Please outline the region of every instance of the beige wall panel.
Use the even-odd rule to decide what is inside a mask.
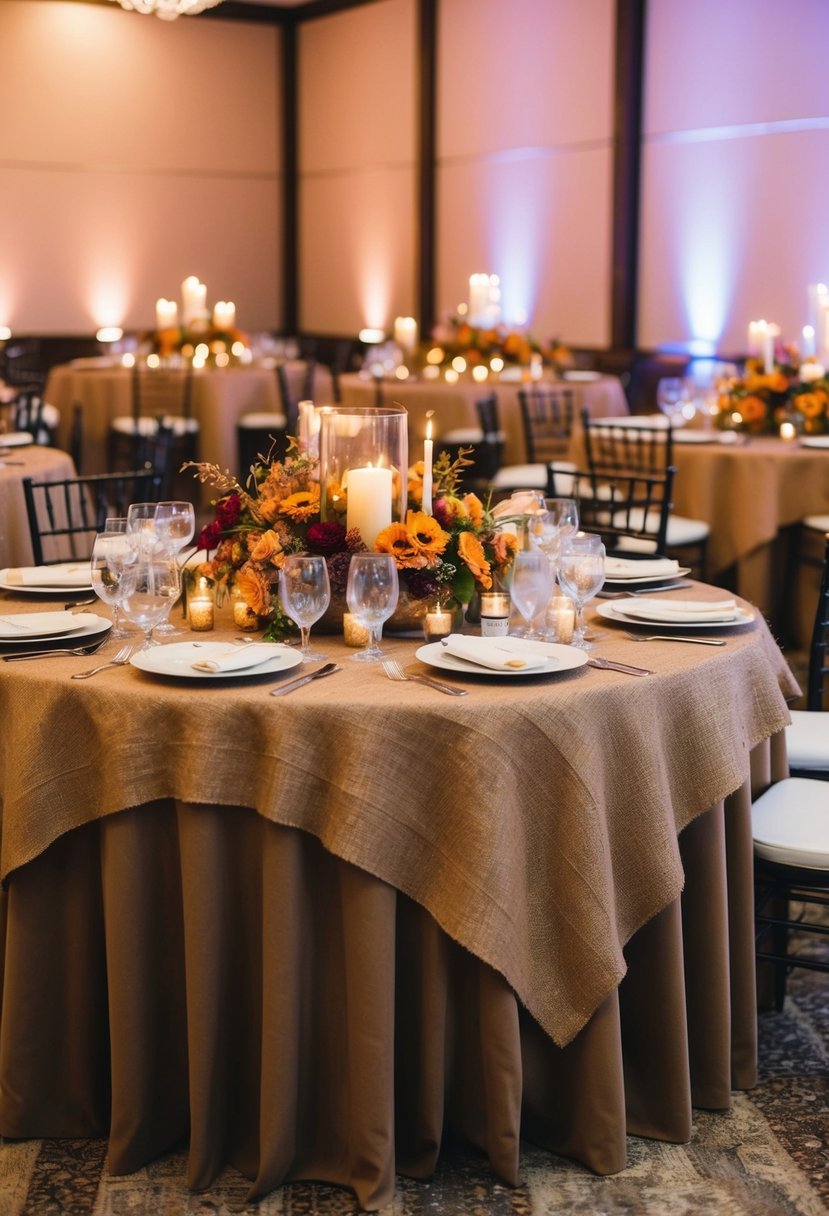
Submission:
[[[242,326],[269,327],[278,324],[281,135],[279,123],[280,36],[278,29],[249,23],[182,20],[171,23],[110,7],[39,0],[4,0],[0,6],[0,107],[5,119],[0,155],[0,322],[20,332],[85,333],[105,319],[132,329],[152,324],[155,298],[177,293],[181,278],[192,272],[207,282],[209,300],[233,298]]]
[[[608,139],[612,131],[614,22],[614,0],[581,0],[577,3],[544,0],[446,0],[440,5],[438,73],[439,157],[468,157],[509,147],[519,148]]]
[[[416,8],[414,0],[381,0],[375,3],[303,24],[299,31],[299,140],[301,173],[325,173],[349,167],[410,164],[416,155],[416,97],[415,88]]]
[[[391,329],[395,315],[410,314],[415,310],[416,211],[417,207],[415,87],[416,31],[414,0],[384,0],[304,24],[299,34],[300,122],[299,164],[300,328],[317,333],[353,333],[368,325]]]
[[[352,175],[313,177],[303,182],[300,195],[303,237],[300,261],[301,301],[300,329],[318,333],[354,334],[366,325],[391,330],[395,316],[411,314],[415,295],[414,232],[414,174],[412,170],[378,170]]]
[[[690,6],[681,0],[662,0],[649,6],[646,51],[640,262],[639,345],[651,347],[702,341],[727,353],[744,354],[749,320],[764,318],[779,325],[784,339],[795,342],[808,318],[807,284],[829,280],[829,234],[823,202],[829,187],[829,86],[824,60],[829,38],[829,7],[824,0],[795,0],[783,10],[775,0],[702,0]]]
[[[236,302],[238,324],[245,330],[272,328],[278,324],[279,198],[271,180],[245,181],[97,173],[67,174],[0,169],[3,223],[0,227],[0,321],[23,333],[90,334],[101,324],[117,324],[129,330],[153,326],[155,301],[160,295],[180,300],[180,284],[187,275],[195,274],[207,285],[209,306],[224,298]]]
[[[612,157],[608,149],[524,159],[490,160],[446,167],[439,171],[437,290],[440,312],[451,312],[468,297],[468,276],[476,272],[497,273],[501,280],[504,320],[520,322],[524,313],[529,331],[538,338],[555,337],[578,345],[605,345],[609,342],[610,216]]]
[[[815,115],[829,116],[826,54],[829,43],[829,4],[822,0],[712,0],[651,0],[647,7],[647,56],[644,127],[646,134],[703,127],[797,119]]]
[[[709,341],[725,352],[745,353],[748,321],[763,318],[779,325],[785,340],[796,340],[808,319],[807,284],[829,280],[829,238],[824,201],[829,193],[829,132],[808,131],[686,144],[659,143],[646,146],[643,167],[643,199],[640,250],[639,344],[648,348],[696,339]],[[792,185],[809,180],[808,190]]]

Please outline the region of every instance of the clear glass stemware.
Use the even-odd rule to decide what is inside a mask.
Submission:
[[[513,565],[510,589],[511,601],[526,623],[525,637],[529,639],[540,639],[543,635],[540,630],[533,628],[533,622],[546,606],[551,596],[553,580],[549,559],[545,553],[531,550],[518,552]]]
[[[396,564],[393,556],[379,553],[354,554],[350,560],[346,594],[346,598],[349,610],[368,631],[369,637],[366,647],[352,656],[353,661],[374,662],[380,661],[384,654],[379,644],[383,624],[393,613],[398,603],[399,585]]]
[[[324,558],[319,556],[292,555],[286,558],[280,571],[279,596],[282,609],[299,627],[301,636],[300,652],[303,662],[327,658],[326,654],[310,649],[310,628],[324,613],[330,602],[330,586],[327,566]]]
[[[598,535],[581,533],[567,538],[562,542],[558,563],[559,582],[562,588],[576,604],[576,617],[572,645],[587,650],[592,649],[594,645],[585,639],[584,604],[601,589],[605,578],[605,547]]]
[[[195,531],[195,511],[192,503],[185,501],[164,501],[156,505],[153,520],[153,527],[158,543],[168,552],[177,557],[193,538]],[[165,619],[155,630],[155,636],[171,637],[184,635],[187,631],[177,628]],[[180,588],[183,573],[180,569]]]
[[[123,531],[107,531],[97,534],[94,541],[90,563],[90,581],[97,597],[111,609],[113,624],[110,639],[123,639],[131,634],[121,623],[120,614],[135,563],[136,553]]]
[[[175,558],[158,545],[151,547],[145,545],[139,546],[123,603],[123,615],[140,628],[144,636],[143,649],[160,644],[152,637],[153,629],[163,621],[180,592],[179,571]]]

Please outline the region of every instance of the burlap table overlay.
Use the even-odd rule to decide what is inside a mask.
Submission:
[[[621,947],[637,929],[678,895],[683,883],[676,836],[691,819],[740,786],[748,776],[750,748],[782,728],[789,719],[784,697],[798,691],[782,656],[760,619],[752,628],[733,631],[722,650],[688,646],[636,646],[609,632],[599,652],[652,666],[655,675],[644,680],[587,668],[549,679],[468,680],[469,696],[452,700],[417,685],[392,684],[379,669],[352,664],[338,639],[324,639],[329,653],[343,661],[343,673],[277,700],[268,696],[269,680],[189,684],[158,680],[129,668],[112,669],[84,682],[67,678],[90,660],[66,659],[0,665],[4,784],[2,871],[4,879],[66,831],[99,817],[161,799],[251,807],[270,820],[311,832],[332,852],[393,885],[423,905],[448,934],[505,976],[525,1006],[557,1044],[569,1042],[626,971]],[[394,656],[414,665],[415,642],[398,640],[387,643]]]

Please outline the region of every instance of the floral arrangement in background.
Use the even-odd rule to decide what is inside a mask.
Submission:
[[[219,327],[211,323],[190,327],[176,326],[145,331],[139,338],[140,348],[163,359],[177,358],[194,361],[195,365],[227,366],[239,362],[249,347],[249,339],[244,332],[235,327]]]
[[[571,350],[555,338],[542,343],[524,330],[501,323],[491,327],[472,326],[462,314],[454,314],[435,326],[431,334],[432,350],[441,351],[443,356],[438,366],[451,365],[453,360],[459,356],[465,359],[468,367],[473,368],[478,365],[488,365],[493,357],[500,357],[505,365],[529,366],[535,357],[545,365],[564,371],[574,364]],[[427,362],[434,361],[429,357],[431,352],[426,353]]]
[[[783,422],[793,423],[797,432],[818,434],[829,431],[829,376],[823,366],[813,359],[799,361],[795,351],[785,350],[782,358],[770,372],[765,372],[759,360],[748,359],[743,376],[729,379],[718,386],[717,410],[715,425],[724,430],[734,430],[757,434],[777,432]]]
[[[251,611],[265,623],[266,637],[279,638],[294,628],[279,606],[279,571],[287,554],[303,552],[324,556],[328,568],[332,598],[343,602],[351,554],[367,550],[361,535],[345,527],[346,498],[340,497],[342,517],[321,521],[318,459],[297,449],[293,440],[287,456],[281,461],[265,458],[253,465],[246,486],[213,463],[187,462],[201,482],[212,485],[218,492],[213,520],[202,529],[197,546],[208,554],[197,573],[214,581],[219,588],[235,587]],[[399,573],[401,594],[422,602],[468,602],[477,590],[486,590],[509,570],[520,542],[512,534],[499,530],[490,512],[474,494],[460,494],[460,475],[468,460],[463,452],[453,460],[445,453],[436,458],[433,469],[433,509],[431,514],[422,511],[423,467],[421,462],[408,470],[408,508],[405,521],[394,522],[377,536],[374,548],[394,555]]]

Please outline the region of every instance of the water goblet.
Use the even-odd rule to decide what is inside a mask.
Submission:
[[[398,603],[399,587],[397,568],[393,556],[379,553],[354,554],[350,559],[346,593],[346,598],[349,610],[368,631],[369,636],[366,648],[351,656],[354,661],[373,662],[380,661],[384,654],[379,644],[383,624],[393,613]]]
[[[681,377],[663,377],[657,382],[656,396],[659,409],[671,420],[682,418],[684,409],[688,400],[688,388],[685,380]]]
[[[511,601],[527,625],[524,636],[529,639],[539,639],[544,635],[538,630],[533,628],[532,622],[545,607],[551,597],[553,578],[549,560],[545,553],[538,551],[527,550],[517,553],[513,564],[510,591]]]
[[[318,659],[325,659],[327,655],[311,649],[309,639],[311,626],[323,615],[330,602],[330,587],[327,566],[324,558],[320,556],[292,555],[286,558],[280,571],[279,597],[282,610],[299,626],[301,637],[299,652],[303,662]]]
[[[178,555],[193,538],[195,531],[195,511],[192,503],[184,501],[165,501],[156,504],[153,522],[156,538],[163,548],[174,556]],[[182,636],[186,631],[175,627],[165,619],[155,630],[155,635],[164,637]]]
[[[139,627],[144,636],[142,650],[159,644],[152,635],[154,628],[163,621],[171,606],[180,593],[179,569],[175,558],[157,545],[153,547],[139,544],[123,605],[124,615]]]
[[[599,536],[581,533],[567,538],[562,542],[558,565],[559,582],[565,592],[575,602],[576,614],[572,645],[585,650],[593,649],[593,645],[585,639],[584,604],[601,589],[605,578],[605,547]]]
[[[124,628],[119,615],[128,589],[136,557],[135,551],[122,531],[106,531],[95,535],[90,562],[90,579],[92,587],[99,599],[111,609],[113,623],[110,635],[111,639],[122,639],[130,635],[130,631]]]
[[[135,539],[135,543],[141,546],[155,543],[155,513],[157,503],[135,503],[128,506],[126,532]]]

